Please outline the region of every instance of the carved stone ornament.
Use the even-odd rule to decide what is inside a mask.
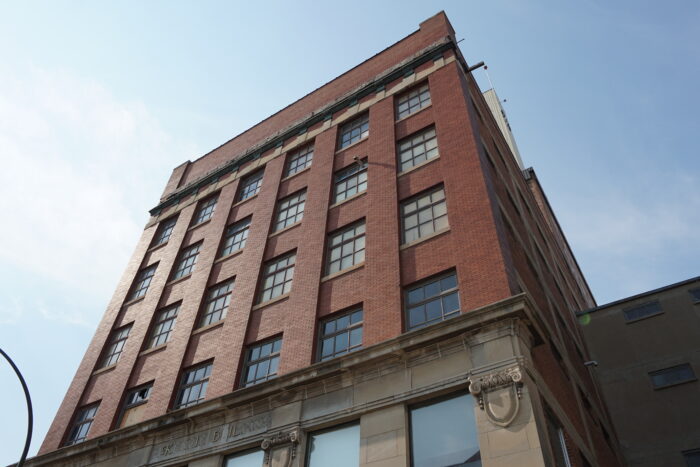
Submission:
[[[519,367],[513,367],[503,370],[476,377],[469,377],[470,386],[468,391],[478,399],[480,408],[485,411],[490,421],[496,425],[504,427],[510,425],[517,415],[519,410],[519,402],[522,395],[522,373]]]
[[[297,450],[297,446],[299,442],[299,433],[298,428],[288,432],[279,432],[272,437],[263,439],[261,446],[265,453],[264,458],[264,467],[291,467],[293,462],[296,457]]]

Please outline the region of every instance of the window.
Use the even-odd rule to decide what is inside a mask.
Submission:
[[[264,302],[285,294],[290,292],[292,284],[296,254],[295,252],[271,261],[266,264],[264,268],[262,284],[262,289],[260,293],[259,302]]]
[[[179,311],[180,304],[179,303],[163,310],[158,313],[153,329],[151,339],[148,347],[151,348],[167,343],[170,339],[171,333],[176,321],[176,318]]]
[[[444,188],[441,186],[414,197],[402,203],[401,212],[403,232],[403,242],[408,243],[431,234],[448,228],[448,223]]]
[[[369,132],[369,114],[365,112],[365,114],[341,126],[339,132],[339,149],[342,149],[368,136]]]
[[[263,171],[261,170],[244,178],[241,183],[238,200],[241,201],[257,195],[261,188],[263,175]]]
[[[199,206],[195,214],[192,224],[194,226],[202,223],[208,220],[212,217],[214,210],[216,206],[218,195],[214,195],[205,199],[201,201]]]
[[[362,333],[363,309],[356,309],[345,313],[340,316],[327,319],[320,324],[320,361],[331,359],[362,348]]]
[[[231,280],[215,286],[209,289],[206,303],[200,326],[205,326],[219,321],[225,318],[230,301],[232,290],[235,282]]]
[[[157,264],[155,264],[150,266],[139,271],[135,282],[133,286],[132,291],[128,299],[130,301],[143,297],[146,293],[157,268]]]
[[[456,273],[452,272],[447,274],[424,282],[416,286],[412,286],[407,289],[405,296],[408,326],[409,330],[429,325],[458,315],[460,310]]]
[[[293,153],[289,156],[287,165],[286,176],[289,176],[310,167],[313,157],[314,147],[312,144]]]
[[[132,325],[128,325],[112,332],[109,341],[108,346],[103,357],[101,368],[107,367],[117,363],[123,350],[124,345],[128,337]]]
[[[194,269],[202,243],[200,242],[183,249],[180,255],[180,258],[176,269],[173,274],[172,280],[178,279],[192,273]]]
[[[663,313],[663,311],[658,301],[655,301],[647,303],[628,308],[623,310],[626,322],[633,321]]]
[[[700,303],[700,288],[697,288],[689,290],[689,292],[695,304],[696,303]]]
[[[402,172],[422,163],[439,155],[438,152],[435,128],[431,127],[417,134],[404,139],[398,143],[399,165],[399,171]]]
[[[335,174],[334,203],[340,202],[358,193],[365,191],[367,187],[367,160],[365,159],[341,170]]]
[[[243,385],[245,387],[251,386],[270,379],[276,376],[282,342],[282,337],[277,338],[263,343],[257,344],[248,349],[246,357]]]
[[[695,381],[696,377],[692,368],[687,362],[676,366],[655,371],[649,373],[654,389],[658,389],[687,382]]]
[[[157,246],[166,243],[169,239],[175,226],[177,221],[177,217],[172,217],[161,222],[159,226],[156,234],[152,243],[152,246]]]
[[[212,363],[210,362],[192,368],[184,372],[176,400],[174,409],[177,409],[195,405],[204,400],[209,378],[212,368]]]
[[[306,467],[325,467],[329,466],[338,467],[357,467],[360,463],[360,425],[356,423],[351,425],[315,433],[309,434],[307,460]]]
[[[682,453],[684,457],[687,467],[700,467],[700,449],[693,449],[695,450],[686,451]]]
[[[224,241],[220,255],[221,258],[241,249],[244,247],[248,236],[251,219],[249,217],[228,227],[226,231]]]
[[[306,198],[306,190],[303,190],[282,199],[278,202],[276,223],[273,231],[277,231],[301,221],[303,216]]]
[[[556,418],[548,408],[545,411],[547,429],[554,456],[554,463],[555,467],[571,467],[571,463],[566,445],[565,432]]]
[[[120,418],[119,427],[120,428],[135,424],[143,420],[144,412],[144,406],[147,402],[152,388],[152,383],[130,390],[125,399]]]
[[[85,440],[89,432],[92,423],[96,415],[99,406],[99,402],[87,406],[80,409],[75,417],[72,426],[65,444],[67,446],[73,445],[81,442]]]
[[[474,413],[474,403],[472,398],[468,393],[459,396],[410,409],[410,429],[411,455],[413,467],[444,467],[453,466],[474,467],[481,466],[480,448],[478,442],[478,435]]]
[[[224,463],[224,467],[262,467],[264,460],[264,451],[260,450],[254,450],[256,451],[235,454],[229,457],[227,457]]]
[[[431,104],[430,90],[427,82],[422,85],[415,87],[402,95],[398,98],[396,108],[397,118],[400,119],[425,107]]]
[[[328,242],[327,265],[327,274],[332,274],[348,268],[356,264],[362,263],[365,258],[365,220],[331,234]]]

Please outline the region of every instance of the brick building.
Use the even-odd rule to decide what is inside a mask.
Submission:
[[[620,465],[615,439],[593,378],[584,364],[586,352],[573,313],[596,305],[532,169],[521,170],[457,46],[454,32],[443,12],[425,20],[415,32],[202,157],[175,167],[38,454],[31,465],[188,465],[192,466],[305,465],[427,466],[452,465]]]

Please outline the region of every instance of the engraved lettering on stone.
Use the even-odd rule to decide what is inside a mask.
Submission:
[[[478,377],[469,377],[469,390],[471,394],[477,397],[481,409],[485,411],[490,421],[499,426],[506,427],[514,420],[518,413],[520,400],[522,393],[522,373],[519,367],[513,367]]]
[[[250,419],[231,424],[228,431],[228,438],[237,437],[266,431],[269,427],[271,423],[271,414],[265,414],[250,418]]]

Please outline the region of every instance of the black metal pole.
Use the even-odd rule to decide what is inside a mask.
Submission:
[[[9,356],[0,348],[0,352],[10,364],[15,372],[21,383],[25,396],[28,414],[27,431],[25,445],[20,459],[16,467],[22,467],[25,461],[31,442],[33,427],[33,412],[30,394],[26,383],[21,373],[18,368]]]

